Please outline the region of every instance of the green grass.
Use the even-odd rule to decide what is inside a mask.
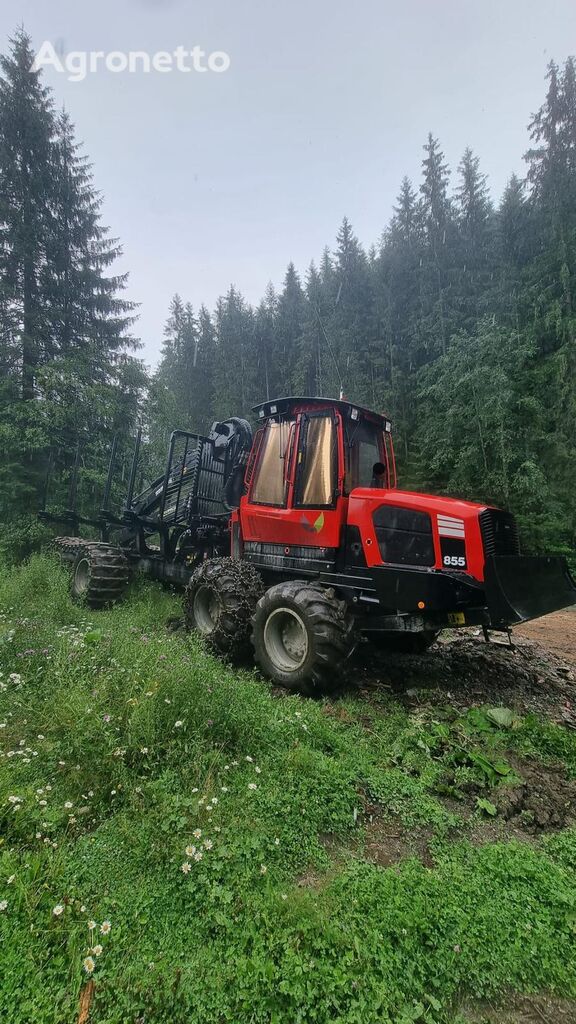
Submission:
[[[484,764],[500,763],[508,746],[576,766],[576,738],[557,727],[531,719],[507,734],[474,715],[459,717],[448,709],[413,716],[384,695],[370,705],[351,697],[334,703],[275,697],[255,673],[234,671],[207,655],[192,638],[166,632],[164,622],[178,611],[177,599],[154,586],[139,585],[123,605],[97,615],[69,603],[66,574],[47,558],[37,557],[0,579],[0,901],[8,901],[0,916],[0,1003],[2,1024],[64,1024],[78,1020],[79,991],[87,978],[82,962],[97,943],[92,1024],[120,1024],[142,1018],[149,1024],[295,1024],[301,1022],[361,1024],[453,1021],[463,996],[490,996],[504,989],[553,991],[576,997],[576,833],[567,831],[535,845],[499,843],[474,848],[453,828],[459,821],[438,799],[443,777],[480,780],[488,793],[498,780]],[[364,807],[367,801],[411,828],[429,830],[436,867],[409,858],[393,868],[381,869],[364,858]],[[203,855],[200,861],[184,851],[191,844]]]

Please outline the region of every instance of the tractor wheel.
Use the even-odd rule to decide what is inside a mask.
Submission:
[[[252,565],[244,561],[227,557],[205,560],[193,573],[185,592],[184,603],[185,622],[187,630],[199,633],[214,651],[232,658],[241,658],[250,652],[250,624],[257,603],[264,589],[262,578]]]
[[[372,644],[381,651],[393,653],[422,654],[434,643],[440,634],[440,630],[423,630],[416,632],[387,632],[369,634],[368,637]]]
[[[55,537],[51,544],[51,548],[60,559],[63,564],[73,565],[79,550],[86,544],[85,539],[78,537]]]
[[[290,581],[272,586],[259,601],[253,621],[252,641],[255,652],[255,659],[263,673],[274,682],[290,690],[308,695],[334,688],[342,664],[352,653],[355,647],[354,621],[345,601],[338,598],[333,589],[314,582]]]
[[[92,608],[100,608],[116,602],[122,597],[129,580],[129,566],[125,555],[120,548],[106,543],[84,542],[76,554],[72,572],[71,594],[74,600],[84,603]]]

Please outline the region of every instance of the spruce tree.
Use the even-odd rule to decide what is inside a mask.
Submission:
[[[285,275],[283,288],[278,298],[274,323],[274,353],[277,375],[277,390],[283,394],[289,394],[294,390],[301,347],[301,338],[306,317],[306,302],[299,276],[296,271],[294,264],[290,261]]]
[[[34,55],[29,38],[20,30],[12,41],[9,54],[0,58],[0,267],[1,361],[8,371],[0,395],[0,440],[4,453],[1,493],[7,516],[18,514],[24,501],[33,509],[41,498],[43,472],[48,462],[54,462],[53,481],[57,485],[80,443],[90,493],[83,496],[97,502],[105,451],[115,430],[126,436],[133,424],[146,382],[141,365],[128,354],[135,345],[129,334],[132,306],[120,296],[126,279],[106,273],[120,251],[99,223],[100,200],[93,187],[89,165],[79,152],[68,116],[54,114],[50,93],[42,85],[40,73],[31,70]],[[54,496],[63,500],[64,490]]]
[[[452,327],[451,312],[448,303],[448,290],[451,284],[450,273],[452,238],[452,205],[448,195],[449,170],[438,142],[430,133],[424,147],[425,155],[422,165],[423,171],[423,180],[420,188],[425,236],[422,281],[423,311],[423,333],[426,352],[432,354],[439,352],[445,353]]]
[[[457,241],[456,261],[459,272],[454,276],[453,285],[462,325],[466,330],[473,327],[479,317],[489,311],[491,302],[493,263],[493,211],[487,184],[487,176],[480,171],[479,159],[467,146],[458,169],[459,181],[456,193]]]

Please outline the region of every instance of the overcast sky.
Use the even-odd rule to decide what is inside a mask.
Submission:
[[[141,304],[139,330],[148,364],[157,361],[169,300],[176,290],[195,306],[210,305],[234,283],[252,303],[260,299],[269,280],[279,287],[289,259],[304,273],[311,259],[319,257],[325,244],[331,244],[344,214],[366,247],[377,240],[388,219],[404,173],[419,181],[422,145],[429,130],[438,136],[451,166],[455,168],[466,145],[478,152],[496,198],[513,170],[522,174],[527,122],[544,97],[544,70],[551,57],[560,62],[576,50],[576,3],[570,0],[258,0],[1,0],[0,19],[3,50],[14,27],[23,22],[37,50],[45,39],[69,51],[172,51],[179,46],[228,53],[231,67],[225,72],[112,73],[102,69],[75,83],[51,67],[44,75],[58,103],[67,106],[94,166],[95,182],[104,195],[104,219],[125,248],[121,269],[130,271],[128,296]]]

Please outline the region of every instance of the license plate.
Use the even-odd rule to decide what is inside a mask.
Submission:
[[[448,614],[448,620],[449,624],[457,626],[465,625],[465,614],[462,612],[453,612]]]

